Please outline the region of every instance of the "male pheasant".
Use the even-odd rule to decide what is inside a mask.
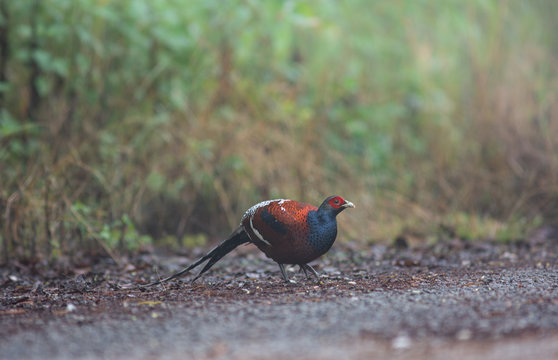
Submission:
[[[283,264],[297,264],[307,276],[307,270],[319,279],[318,274],[308,263],[326,253],[331,247],[336,239],[337,231],[336,216],[346,208],[354,207],[353,203],[334,195],[325,199],[319,208],[306,203],[284,199],[270,200],[258,203],[246,211],[238,228],[225,240],[206,255],[182,270],[166,278],[143,286],[150,286],[162,283],[176,278],[193,269],[207,260],[209,260],[200,272],[192,281],[196,280],[224,256],[240,245],[246,243],[251,243],[255,245],[268,257],[278,263],[285,282],[290,282]]]

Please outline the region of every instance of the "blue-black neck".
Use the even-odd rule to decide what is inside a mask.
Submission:
[[[337,231],[336,213],[330,209],[322,209],[321,206],[319,210],[309,211],[307,220],[309,228],[308,240],[311,245],[320,255],[326,253],[331,247],[336,239]]]

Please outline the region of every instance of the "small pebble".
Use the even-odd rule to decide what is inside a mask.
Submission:
[[[392,347],[395,349],[405,349],[410,347],[412,342],[410,338],[406,334],[402,334],[393,339],[392,343]]]
[[[467,329],[462,329],[456,334],[456,338],[461,341],[470,340],[472,336],[472,334],[471,330]]]

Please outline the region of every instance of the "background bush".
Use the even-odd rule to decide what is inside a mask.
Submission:
[[[359,206],[341,221],[343,238],[362,241],[389,240],[403,233],[427,239],[435,235],[440,224],[460,231],[461,236],[510,238],[522,236],[532,227],[555,223],[558,216],[558,40],[557,3],[553,1],[350,1],[310,1],[48,0],[0,1],[0,217],[3,260],[44,255],[51,259],[101,248],[108,253],[135,249],[153,243],[170,246],[199,244],[228,235],[247,207],[265,198],[286,197],[318,204],[328,195],[338,193]]]

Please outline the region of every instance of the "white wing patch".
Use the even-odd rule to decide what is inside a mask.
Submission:
[[[275,199],[273,200],[269,200],[261,202],[253,206],[246,211],[241,220],[241,224],[248,216],[253,216],[257,210],[261,207],[267,206],[271,203],[275,202],[279,202],[279,205],[282,205],[285,201],[291,201],[287,199]],[[282,206],[281,207],[282,211],[286,211]]]
[[[256,236],[263,242],[270,246],[271,246],[271,244],[263,238],[263,237],[259,232],[253,225],[252,218],[253,220],[253,215],[251,215],[250,218],[250,226]]]
[[[282,206],[285,201],[291,201],[287,199],[276,199],[272,200],[269,200],[261,202],[253,206],[246,211],[241,220],[240,226],[243,222],[249,216],[249,223],[252,230],[257,237],[263,242],[270,246],[272,245],[269,242],[265,240],[261,234],[253,225],[253,217],[257,210],[262,207],[266,206],[274,202],[278,202],[278,204],[283,211],[287,210]]]
[[[289,201],[285,199],[280,199],[282,200],[279,200],[278,204],[283,211],[286,211],[286,209],[282,206],[285,201]]]

